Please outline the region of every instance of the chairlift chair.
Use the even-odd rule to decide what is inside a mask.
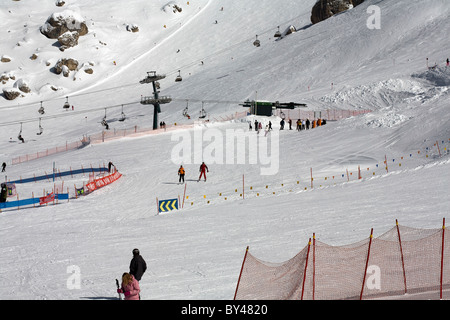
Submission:
[[[41,125],[41,118],[39,118],[39,132],[35,134],[40,135],[43,133],[43,127]]]
[[[122,122],[126,119],[126,117],[123,111],[123,104],[122,107],[121,118],[118,120]]]
[[[40,101],[41,105],[39,109],[38,108],[38,112],[41,114],[44,114],[45,112],[44,107],[42,105],[42,100],[41,103]]]
[[[200,114],[199,118],[201,119],[204,119],[206,116],[206,112],[203,107],[203,101],[202,104],[202,111],[201,109]]]
[[[186,106],[182,113],[184,117],[189,117],[188,112],[188,100],[186,100]]]
[[[279,28],[280,28],[278,25],[278,30],[277,31],[274,35],[274,37],[278,38],[281,37],[281,33]]]
[[[18,140],[20,140],[23,144],[24,142],[24,140],[21,134],[22,134],[22,123],[20,123],[21,127],[20,125],[20,130],[18,136]]]
[[[68,110],[70,107],[70,103],[68,101],[68,96],[66,96],[66,101],[63,106],[64,109]]]
[[[253,43],[253,44],[255,47],[259,47],[260,45],[260,40],[259,42],[258,37],[256,34],[256,39]]]
[[[175,82],[181,82],[182,80],[181,73],[180,75],[180,70],[178,70],[179,73],[175,80]]]

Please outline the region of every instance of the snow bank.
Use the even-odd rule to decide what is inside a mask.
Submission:
[[[429,82],[433,85],[438,86],[450,86],[450,67],[435,67],[433,68],[429,68],[429,70],[420,73],[416,73],[412,75],[414,78],[423,79]]]

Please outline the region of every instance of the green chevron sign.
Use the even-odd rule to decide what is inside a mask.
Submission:
[[[168,212],[174,210],[178,210],[178,199],[172,199],[168,200],[163,200],[159,201],[158,205],[159,209],[159,212]]]

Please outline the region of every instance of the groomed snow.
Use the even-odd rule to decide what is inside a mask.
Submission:
[[[24,178],[51,172],[54,162],[59,171],[113,162],[123,175],[118,181],[85,197],[45,207],[4,210],[0,215],[0,299],[77,300],[116,299],[115,280],[128,270],[132,249],[139,248],[149,268],[140,283],[144,300],[232,300],[246,246],[259,259],[275,263],[288,260],[305,247],[312,234],[329,245],[344,245],[367,238],[373,227],[375,237],[390,229],[398,218],[400,224],[418,228],[439,228],[448,212],[450,168],[449,68],[444,65],[449,54],[450,4],[445,0],[367,0],[361,5],[311,27],[309,17],[315,0],[299,1],[250,0],[242,2],[198,0],[169,2],[182,7],[182,12],[167,10],[168,1],[72,1],[61,8],[50,2],[35,4],[16,1],[0,3],[1,55],[12,57],[9,63],[0,63],[0,73],[26,80],[32,91],[10,102],[0,95],[0,161],[8,164],[0,180]],[[85,135],[98,134],[103,128],[100,123],[105,113],[111,130],[152,126],[154,108],[139,104],[140,97],[152,95],[152,86],[138,83],[152,70],[168,75],[161,82],[161,95],[172,96],[173,102],[163,105],[159,120],[178,126],[195,122],[203,104],[210,122],[199,126],[205,136],[214,133],[225,145],[228,130],[248,130],[247,120],[216,121],[246,110],[238,105],[247,99],[307,103],[312,111],[372,109],[371,113],[338,121],[309,131],[279,130],[280,117],[271,117],[275,132],[266,137],[261,133],[257,139],[279,139],[278,155],[272,155],[279,168],[275,175],[260,175],[266,164],[234,163],[208,163],[207,182],[197,182],[199,162],[186,163],[186,198],[183,210],[157,215],[156,199],[182,198],[185,186],[177,184],[179,163],[173,161],[173,150],[178,145],[177,135],[194,135],[195,129],[183,129],[114,140],[12,166],[11,161],[15,157],[78,141]],[[79,45],[61,52],[53,41],[38,32],[50,15],[67,10],[75,11],[88,23],[89,33],[79,39]],[[76,58],[81,66],[91,64],[94,74],[84,73],[84,67],[65,78],[50,71],[60,58]],[[16,186],[22,200],[53,186],[50,181]],[[366,25],[368,5],[381,7],[381,30],[370,30]],[[272,34],[293,24],[298,31],[276,42]],[[88,175],[69,178],[63,182],[70,190],[88,180]],[[80,288],[69,289],[72,266],[80,271]],[[17,141],[21,121],[25,145]],[[382,169],[385,155],[390,162],[389,173]],[[139,25],[139,32],[127,32],[127,25]],[[62,108],[67,96],[74,111]],[[188,104],[191,121],[181,115]],[[37,135],[40,116],[45,133]],[[355,177],[359,166],[364,169],[360,181]],[[239,196],[245,176],[245,199]],[[10,78],[1,88],[11,88],[14,82]],[[259,49],[252,45],[256,35],[261,42]],[[436,70],[427,70],[427,57],[430,65],[439,64]],[[46,112],[42,117],[37,111],[42,102]],[[202,140],[205,153],[212,141]],[[174,81],[179,69],[184,81]],[[311,167],[314,175],[314,188],[310,187]],[[122,109],[128,118],[120,123]],[[441,143],[441,157],[434,144]],[[29,59],[33,53],[39,53],[36,60]],[[353,172],[349,180],[341,174]],[[194,148],[191,160],[199,157]],[[296,121],[295,110],[288,113]]]

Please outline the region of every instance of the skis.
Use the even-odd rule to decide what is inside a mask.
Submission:
[[[116,283],[117,289],[120,289],[120,287],[118,279],[116,279]],[[122,300],[122,296],[120,292],[119,295],[119,300]]]

